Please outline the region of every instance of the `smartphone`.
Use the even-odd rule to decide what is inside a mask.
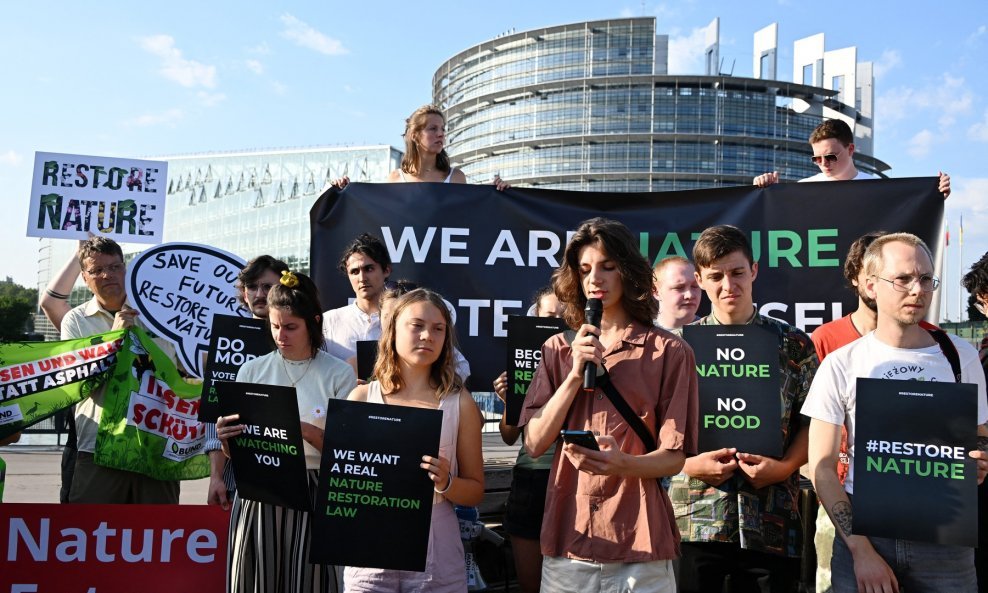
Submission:
[[[571,443],[596,451],[600,450],[594,435],[591,431],[583,430],[561,430],[560,433],[565,443]]]

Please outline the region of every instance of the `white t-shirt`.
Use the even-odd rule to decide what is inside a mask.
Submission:
[[[346,306],[324,312],[323,316],[322,329],[325,339],[323,349],[331,355],[341,360],[345,361],[356,355],[356,341],[378,340],[381,333],[380,312],[368,314],[361,310],[354,302]]]
[[[856,377],[885,379],[954,382],[954,376],[949,362],[938,344],[926,348],[906,349],[893,347],[881,342],[873,332],[830,353],[822,362],[816,373],[801,413],[811,418],[847,427],[850,469],[845,483],[845,490],[853,495],[856,392]],[[977,352],[971,345],[956,336],[948,334],[959,354],[963,382],[976,384],[978,389],[977,424],[988,422],[988,402],[985,378]]]
[[[249,361],[240,367],[237,376],[238,382],[272,385],[289,386],[294,380],[297,394],[297,403],[301,421],[310,423],[320,428],[325,428],[326,402],[330,399],[346,399],[356,386],[356,379],[353,369],[347,364],[332,357],[320,350],[311,361],[284,361],[277,351]],[[321,453],[307,442],[303,442],[307,469],[319,469]]]
[[[821,172],[811,176],[800,180],[797,182],[812,182],[833,181],[837,181],[835,178],[829,177],[822,172]],[[858,171],[856,176],[851,180],[874,180],[876,178],[870,174]]]

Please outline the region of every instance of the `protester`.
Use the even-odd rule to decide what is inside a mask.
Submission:
[[[97,434],[102,411],[105,387],[100,387],[76,406],[75,422],[78,452],[68,497],[69,502],[115,504],[129,503],[144,504],[178,504],[180,484],[176,481],[160,481],[138,473],[102,467],[94,463],[94,456]],[[61,321],[61,338],[65,340],[80,338],[141,324],[137,319],[138,312],[127,304],[127,295],[124,282],[126,271],[122,250],[116,242],[104,237],[94,237],[84,242],[78,253],[84,281],[94,295],[92,299],[66,313]]]
[[[522,593],[538,593],[540,588],[542,559],[539,539],[544,515],[546,493],[555,447],[554,442],[544,454],[536,458],[531,457],[524,446],[524,432],[521,428],[507,424],[507,414],[503,412],[499,425],[502,441],[507,445],[514,445],[521,435],[522,443],[512,473],[512,481],[504,516],[504,527],[510,538],[517,580]],[[536,317],[548,317],[561,318],[562,307],[551,286],[544,286],[536,292],[533,299],[533,312]],[[506,406],[507,373],[503,372],[494,382],[493,387],[496,394]]]
[[[253,318],[268,320],[268,307],[267,296],[271,288],[278,284],[281,271],[288,270],[287,264],[269,255],[261,255],[249,261],[237,276],[237,300],[251,311]],[[210,460],[210,480],[207,492],[207,504],[219,505],[225,510],[229,510],[236,488],[235,478],[232,465],[222,452],[221,443],[217,436],[215,424],[211,422],[205,422],[205,441],[204,450]]]
[[[974,306],[981,315],[985,316],[988,305],[988,253],[985,253],[978,262],[973,265],[970,270],[962,279],[962,285],[975,300]],[[980,592],[988,591],[988,545],[983,543],[975,549],[975,562]],[[988,512],[988,487],[983,482],[978,488],[979,517],[985,517]],[[979,356],[983,369],[988,377],[988,333],[982,338]],[[988,521],[980,520],[979,525],[979,542],[988,542]]]
[[[324,312],[323,332],[325,339],[323,349],[338,359],[345,361],[356,355],[356,342],[362,340],[376,340],[381,336],[380,299],[392,269],[390,256],[383,242],[375,236],[364,233],[352,241],[345,249],[339,261],[338,268],[348,278],[356,298],[353,303]]]
[[[712,312],[697,322],[702,325],[757,325],[778,336],[780,383],[779,401],[781,413],[779,428],[785,451],[780,459],[727,448],[705,452],[686,459],[683,473],[673,478],[670,492],[683,541],[680,580],[681,592],[721,591],[728,585],[731,591],[793,592],[799,579],[799,553],[802,530],[797,502],[799,494],[799,469],[806,461],[807,431],[798,413],[818,364],[809,335],[786,323],[758,314],[753,305],[753,285],[758,273],[749,239],[740,229],[726,224],[704,229],[693,249],[697,280],[711,302]]]
[[[875,179],[871,175],[857,171],[853,161],[853,155],[855,151],[853,132],[846,122],[839,119],[829,119],[824,121],[814,129],[809,138],[813,155],[811,159],[820,169],[820,173],[799,181],[804,182],[858,180]],[[753,180],[753,184],[759,187],[765,187],[780,182],[779,171],[774,171],[756,176]],[[939,180],[938,188],[946,200],[950,193],[950,176],[943,172],[938,172]]]
[[[652,324],[658,309],[651,292],[651,268],[639,251],[637,238],[621,223],[597,217],[581,224],[567,245],[563,262],[553,274],[553,289],[564,307],[563,318],[573,330],[550,338],[542,348],[542,360],[529,387],[519,425],[524,427],[527,454],[539,458],[556,441],[561,429],[594,431],[600,452],[569,443],[557,449],[553,459],[541,536],[543,562],[541,590],[545,593],[605,590],[675,592],[672,560],[678,554],[678,539],[668,496],[656,479],[678,473],[686,456],[695,452],[697,428],[697,383],[693,353],[686,343]],[[583,392],[584,367],[588,362],[605,367],[592,394]],[[599,328],[585,322],[585,308],[589,298],[600,299],[603,310]],[[611,401],[623,401],[628,418]],[[643,431],[629,430],[629,423]]]
[[[419,182],[468,183],[465,174],[459,169],[451,166],[445,147],[446,118],[440,109],[432,105],[424,105],[411,114],[406,120],[406,127],[403,136],[405,143],[405,151],[399,168],[390,172],[387,182]],[[349,184],[349,178],[345,176],[334,181],[330,184],[341,189]],[[499,191],[511,187],[495,175],[494,183]]]
[[[436,593],[461,593],[467,590],[466,568],[458,524],[453,505],[474,506],[481,502],[484,492],[484,477],[481,438],[482,418],[476,403],[455,372],[453,355],[454,335],[450,313],[439,295],[425,289],[416,289],[399,298],[394,304],[394,318],[386,323],[372,382],[357,387],[348,398],[357,401],[422,408],[440,409],[443,413],[442,432],[438,456],[424,455],[421,464],[434,484],[432,518],[425,572],[352,567],[345,568],[346,592],[376,592],[417,591]]]
[[[342,399],[355,387],[355,377],[350,366],[322,351],[321,309],[316,288],[307,276],[285,270],[267,296],[270,327],[277,351],[247,362],[239,369],[237,382],[289,386],[296,388],[310,495],[314,500],[318,478],[325,422],[326,401],[331,398]],[[234,499],[231,513],[227,562],[227,591],[282,593],[337,592],[337,581],[334,566],[309,564],[309,513],[243,498],[238,493]],[[239,414],[218,418],[216,428],[225,455],[229,457],[228,440],[242,434],[245,425],[237,423]]]
[[[677,335],[682,335],[682,327],[693,322],[697,319],[696,313],[701,301],[701,290],[697,281],[693,264],[686,258],[679,256],[670,256],[657,263],[653,269],[653,294],[659,304],[659,313],[655,321],[656,325]]]
[[[944,349],[955,349],[960,363],[961,381],[978,384],[978,430],[980,448],[984,448],[988,431],[982,424],[988,420],[985,380],[975,349],[958,337],[942,335],[940,344],[931,331],[920,327],[919,322],[926,314],[939,281],[933,274],[932,254],[920,238],[904,232],[875,238],[864,254],[865,292],[877,305],[877,328],[872,332],[829,354],[823,362],[801,412],[811,418],[809,450],[810,473],[817,493],[842,537],[834,539],[831,567],[833,588],[836,593],[855,591],[928,591],[975,591],[977,586],[972,548],[855,535],[851,533],[855,461],[854,436],[857,377],[928,381],[953,382],[956,377]],[[849,472],[844,485],[839,482],[837,468],[842,425],[846,427],[849,446]],[[969,455],[977,459],[979,484],[988,469],[988,454],[974,450]],[[886,372],[894,366],[896,373]]]

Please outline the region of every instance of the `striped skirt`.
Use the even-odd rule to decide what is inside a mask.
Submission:
[[[337,581],[334,567],[329,565],[316,565],[308,563],[309,549],[309,513],[241,498],[238,494],[234,500],[231,512],[227,561],[227,593],[337,593]],[[308,470],[308,479],[311,497],[315,499],[318,470]]]

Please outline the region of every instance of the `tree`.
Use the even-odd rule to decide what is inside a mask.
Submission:
[[[38,300],[36,289],[29,289],[15,283],[11,277],[7,277],[6,280],[0,281],[0,339],[7,341],[22,340],[26,332],[34,330],[28,325],[32,315],[36,309]]]

